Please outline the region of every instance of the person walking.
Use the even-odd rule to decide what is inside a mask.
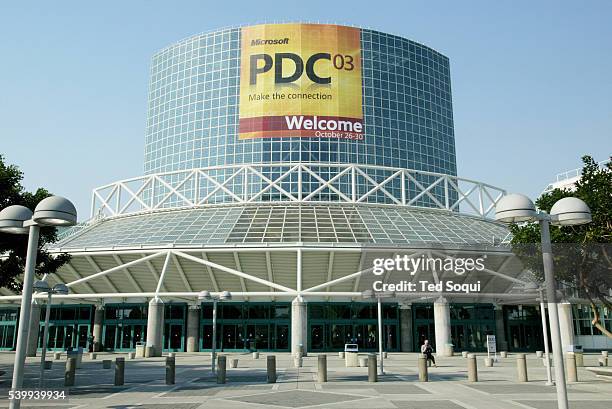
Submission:
[[[433,363],[434,367],[437,367],[435,360],[433,356],[433,349],[430,344],[428,340],[425,340],[423,345],[421,347],[421,353],[425,355],[426,355],[426,359],[427,361],[431,361]]]

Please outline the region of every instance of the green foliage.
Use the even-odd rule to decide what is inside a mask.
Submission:
[[[9,234],[0,232],[0,286],[18,292],[21,288],[21,284],[15,279],[24,272],[28,236]],[[7,165],[4,161],[4,157],[0,154],[0,209],[13,205],[23,205],[33,210],[41,200],[51,195],[47,190],[40,188],[33,193],[25,191],[21,183],[24,174],[14,165]],[[58,256],[51,256],[44,248],[46,244],[51,243],[57,240],[57,233],[54,227],[45,227],[41,229],[37,259],[36,273],[39,278],[45,274],[54,274],[70,257],[66,253]]]
[[[564,284],[566,288],[573,289],[578,296],[589,300],[593,313],[593,324],[608,336],[612,335],[601,326],[597,303],[612,308],[609,292],[612,287],[612,226],[612,162],[608,162],[602,169],[590,156],[583,156],[584,165],[580,179],[576,182],[574,191],[567,189],[556,189],[541,196],[535,203],[540,210],[550,213],[552,206],[560,199],[571,196],[579,198],[590,207],[592,215],[592,222],[581,226],[551,226],[550,229],[556,280]],[[513,251],[538,278],[543,281],[542,257],[540,243],[540,227],[538,223],[519,224],[511,225]]]

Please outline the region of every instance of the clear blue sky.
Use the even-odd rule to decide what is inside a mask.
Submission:
[[[91,2],[75,1],[3,2],[0,9],[0,152],[24,171],[27,189],[43,186],[76,202],[81,219],[88,217],[91,188],[110,182],[142,174],[147,82],[150,57],[157,50],[184,37],[224,26],[278,20],[303,20],[355,24],[397,34],[423,43],[449,56],[451,65],[458,167],[458,174],[535,197],[558,172],[580,167],[580,156],[587,153],[602,161],[612,152],[612,1],[374,1],[231,1],[115,1]]]

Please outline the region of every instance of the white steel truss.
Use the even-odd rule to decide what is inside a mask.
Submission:
[[[333,264],[333,259],[341,259],[340,249],[331,247],[313,250],[304,248],[280,249],[268,249],[264,252],[243,252],[238,249],[227,249],[228,260],[236,260],[239,256],[256,257],[260,255],[265,268],[259,268],[264,274],[240,270],[240,263],[234,263],[237,268],[211,261],[209,252],[175,249],[160,249],[147,253],[98,252],[73,255],[73,259],[67,268],[49,277],[50,283],[63,282],[72,290],[70,294],[56,297],[85,302],[92,299],[96,300],[138,298],[197,299],[199,292],[205,290],[217,295],[226,290],[230,290],[233,296],[247,300],[251,297],[265,297],[269,299],[288,299],[299,297],[306,299],[325,299],[330,296],[351,299],[360,299],[363,293],[357,289],[359,280],[374,269],[363,263],[363,252],[352,250],[360,266],[358,270],[347,270],[341,261]],[[522,279],[522,271],[503,271],[513,255],[508,252],[493,251],[489,254],[499,257],[500,263],[499,268],[483,270],[488,276],[502,280],[503,284],[497,288],[489,288],[486,284],[483,292],[472,296],[482,300],[510,302],[515,299],[530,297],[522,291],[514,292],[507,289],[517,284],[521,288],[530,280]],[[289,252],[293,255],[288,263],[294,263],[293,270],[296,275],[285,284],[279,284],[272,270],[271,257],[275,254]],[[304,276],[303,254],[320,254],[323,259],[332,261],[321,274],[321,280]],[[408,294],[396,293],[397,301],[415,300],[432,294],[415,292]],[[22,296],[6,293],[0,297],[0,303],[16,303]],[[221,285],[217,280],[221,277],[222,281],[234,276],[235,282],[230,287]],[[200,275],[212,278],[207,285],[196,284]],[[112,260],[116,265],[102,269],[94,257],[106,264]],[[453,293],[444,296],[460,299],[471,296]],[[246,292],[243,280],[253,286],[254,290]],[[279,266],[279,271],[289,269],[289,264]],[[84,266],[82,271],[77,271],[73,264]],[[333,277],[332,271],[341,271],[340,276]],[[45,294],[35,294],[35,298],[44,298]],[[411,251],[411,257],[422,253]],[[129,288],[124,291],[115,291],[116,288]],[[95,290],[107,287],[110,291]],[[130,293],[131,288],[141,289]],[[532,298],[536,303],[535,292]],[[258,269],[257,265],[249,268]],[[169,290],[168,285],[175,285]],[[388,254],[398,254],[394,251]]]
[[[451,211],[460,211],[485,218],[490,217],[498,200],[506,193],[503,189],[477,181],[438,173],[381,166],[319,163],[273,163],[267,164],[229,165],[153,174],[123,180],[93,189],[91,213],[92,219],[178,208],[187,208],[219,204],[275,202],[322,203],[336,202],[353,203],[380,203],[394,205],[445,209]]]

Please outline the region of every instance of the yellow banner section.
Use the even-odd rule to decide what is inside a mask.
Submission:
[[[303,24],[278,24],[274,25],[261,25],[242,28],[241,51],[240,108],[240,138],[305,136],[303,137],[327,137],[359,140],[363,138],[362,87],[360,29],[333,25]]]

